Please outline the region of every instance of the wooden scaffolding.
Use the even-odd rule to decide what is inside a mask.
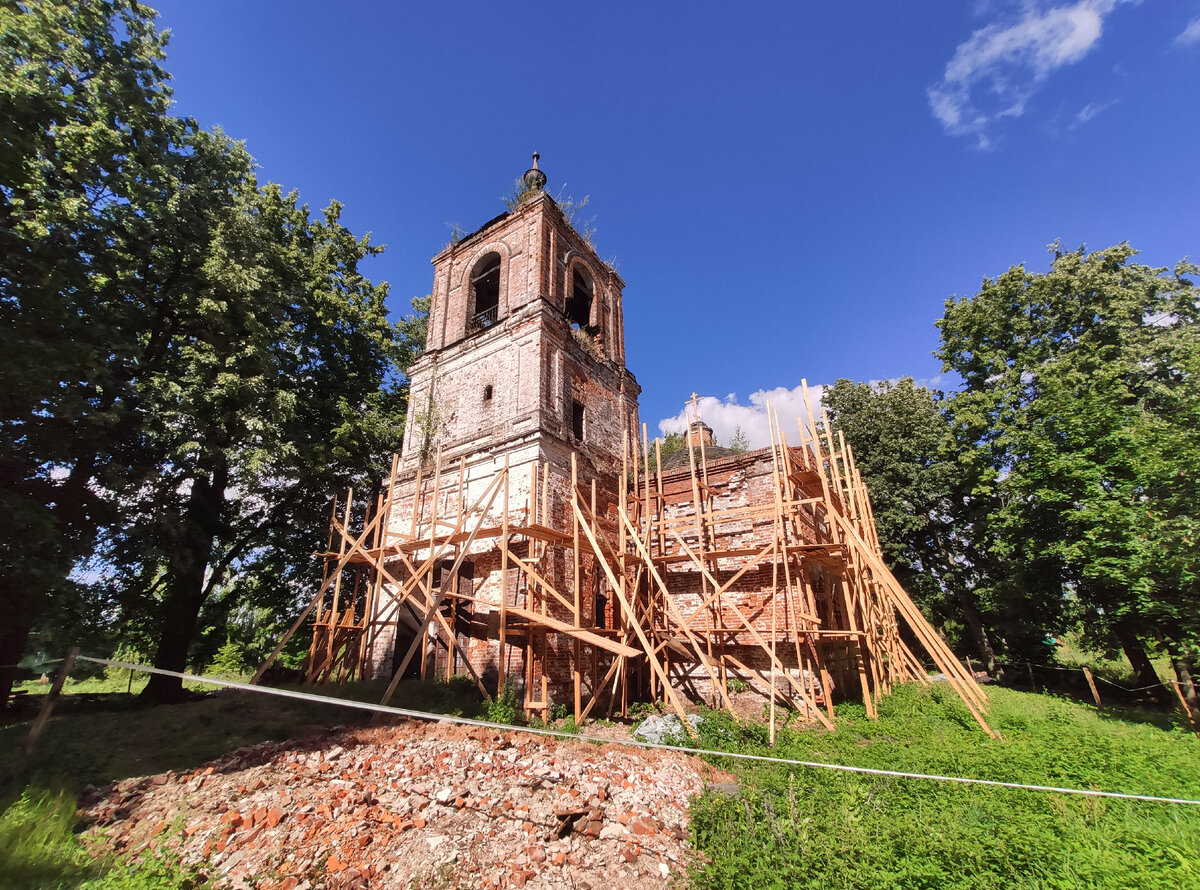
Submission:
[[[878,699],[900,681],[931,682],[926,664],[932,663],[987,733],[985,694],[924,617],[883,562],[868,495],[846,442],[810,413],[798,423],[799,444],[791,447],[773,414],[768,449],[712,459],[703,444],[688,448],[686,466],[665,470],[659,441],[625,442],[620,477],[598,493],[596,479],[582,485],[576,453],[568,470],[541,460],[528,467],[516,499],[508,455],[487,484],[467,485],[466,458],[446,467],[439,451],[431,467],[418,468],[403,512],[397,494],[398,457],[393,459],[389,486],[365,512],[361,530],[352,530],[353,491],[334,507],[322,586],[254,678],[257,682],[291,635],[314,617],[305,678],[313,684],[361,678],[391,637],[389,701],[401,678],[467,674],[486,697],[514,682],[514,662],[520,666],[525,708],[549,716],[552,689],[580,722],[600,707],[624,713],[633,700],[661,701],[683,719],[688,696],[734,711],[734,689],[751,687],[768,701],[772,735],[779,704],[832,728],[834,693],[859,695],[869,716],[876,716]],[[732,468],[765,484],[769,495],[752,502],[731,496],[726,479]],[[464,569],[483,558],[499,575],[498,591],[487,594]],[[565,493],[562,509],[551,509],[554,491]]]

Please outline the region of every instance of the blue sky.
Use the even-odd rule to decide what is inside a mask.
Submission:
[[[944,301],[1021,262],[1040,272],[1048,266],[1047,243],[1098,249],[1126,239],[1154,266],[1200,258],[1200,0],[1042,2],[776,3],[432,4],[159,0],[160,24],[173,32],[166,66],[174,76],[176,111],[242,139],[261,165],[260,177],[297,189],[314,210],[336,198],[345,205],[343,222],[388,247],[364,271],[389,285],[395,314],[432,286],[430,258],[448,242],[453,224],[471,230],[505,209],[501,200],[538,150],[553,194],[591,200],[576,219],[594,224],[597,249],[624,277],[627,361],[642,386],[641,417],[654,435],[696,391],[720,441],[739,423],[761,445],[766,399],[783,415],[800,410],[799,385],[912,376],[950,389],[933,355]]]

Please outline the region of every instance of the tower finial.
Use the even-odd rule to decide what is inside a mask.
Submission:
[[[538,162],[540,158],[540,154],[535,151],[532,155],[532,167],[526,171],[522,178],[525,185],[530,191],[539,191],[543,190],[547,182],[547,178],[544,172],[539,169]]]

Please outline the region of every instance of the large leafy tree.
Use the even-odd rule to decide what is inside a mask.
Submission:
[[[140,362],[151,359],[133,332],[144,307],[140,294],[125,291],[119,283],[128,267],[137,264],[149,234],[136,209],[158,198],[170,177],[168,150],[191,126],[166,114],[170,94],[161,65],[164,42],[145,12],[126,0],[75,4],[0,2],[0,379],[0,596],[5,614],[0,626],[0,701],[6,697],[30,627],[65,587],[74,562],[91,548],[98,529],[111,514],[96,488],[115,449],[131,436],[130,386]]]
[[[424,343],[418,319],[399,329],[385,320],[385,289],[362,277],[357,264],[380,249],[343,228],[336,203],[316,217],[275,186],[260,187],[245,149],[223,136],[169,116],[163,46],[149,10],[124,0],[83,4],[6,3],[1,8],[5,46],[0,94],[4,119],[0,193],[0,352],[6,386],[0,397],[3,547],[0,573],[6,610],[0,664],[14,664],[30,628],[88,583],[152,641],[158,666],[183,669],[201,610],[219,597],[228,609],[239,596],[287,607],[326,517],[328,489],[363,480],[398,439],[406,389],[398,367]],[[147,690],[160,699],[179,694],[179,682],[159,678]]]
[[[982,557],[972,542],[973,513],[980,508],[949,423],[942,410],[941,395],[916,385],[911,377],[872,385],[840,379],[822,395],[834,430],[842,432],[854,452],[856,465],[869,489],[885,561],[926,612],[944,627],[964,622],[975,648],[990,668],[994,663],[993,646],[974,591],[980,579]]]
[[[190,140],[186,168],[197,173],[163,208],[155,208],[160,255],[137,282],[161,304],[156,325],[142,336],[160,342],[161,362],[139,380],[139,440],[131,447],[128,468],[134,473],[120,494],[121,511],[106,559],[124,570],[126,598],[152,617],[156,666],[183,670],[201,609],[235,575],[256,575],[255,569],[270,567],[276,583],[251,588],[287,591],[288,573],[309,567],[299,553],[320,538],[312,523],[325,519],[326,493],[331,487],[361,482],[378,458],[380,440],[396,441],[403,393],[385,385],[398,357],[396,329],[386,320],[385,287],[373,285],[359,273],[358,263],[378,249],[354,237],[339,222],[337,204],[316,219],[276,186],[258,187],[246,152],[223,136],[199,133]],[[155,675],[146,694],[160,698],[179,692],[179,681]]]
[[[1018,265],[996,279],[986,279],[975,297],[950,300],[940,323],[945,369],[959,372],[966,386],[953,400],[953,415],[961,442],[981,454],[1000,502],[988,529],[993,547],[1021,582],[1006,593],[1046,602],[1056,596],[1059,615],[1081,617],[1094,637],[1118,640],[1144,684],[1156,682],[1146,647],[1170,650],[1181,676],[1190,687],[1190,665],[1200,633],[1196,600],[1200,555],[1196,542],[1200,452],[1200,335],[1197,325],[1198,293],[1189,277],[1197,268],[1182,262],[1171,272],[1131,262],[1136,252],[1125,244],[1095,252],[1055,250],[1050,272],[1038,275]]]

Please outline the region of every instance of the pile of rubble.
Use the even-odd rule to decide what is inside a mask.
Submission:
[[[264,743],[234,752],[195,771],[128,780],[89,792],[81,802],[82,815],[120,851],[139,852],[172,846],[189,863],[201,863],[218,886],[264,890],[437,887],[506,888],[662,888],[674,883],[686,868],[688,799],[721,776],[698,760],[677,753],[552,739],[521,733],[413,721],[385,727],[338,731],[304,742]]]

